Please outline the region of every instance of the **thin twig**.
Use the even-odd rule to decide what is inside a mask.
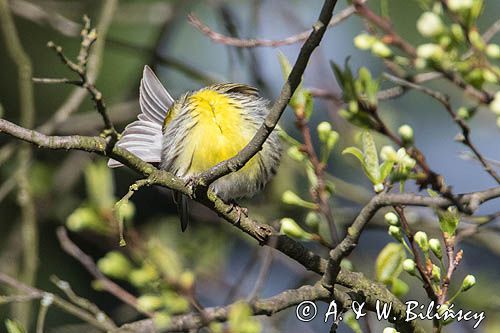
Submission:
[[[96,279],[98,280],[104,290],[108,292],[125,303],[131,306],[140,312],[152,317],[152,313],[139,310],[137,306],[137,298],[106,277],[100,272],[92,258],[85,253],[72,242],[68,236],[65,228],[59,227],[57,230],[57,235],[61,246],[66,253],[70,255],[82,264],[87,271]]]
[[[327,190],[326,183],[325,164],[320,161],[313,144],[309,125],[304,110],[295,110],[296,121],[296,125],[302,135],[304,142],[302,149],[307,156],[311,164],[317,179],[317,186],[312,190],[314,198],[318,206],[318,209],[321,214],[326,220],[328,224],[330,233],[331,240],[335,246],[340,242],[340,239],[333,215],[329,200],[329,194]]]
[[[418,84],[413,83],[387,73],[384,73],[384,77],[400,85],[420,91],[430,96],[442,104],[452,119],[460,128],[462,132],[462,136],[457,140],[468,146],[478,161],[482,164],[484,168],[495,180],[500,185],[500,176],[483,156],[471,140],[470,135],[471,130],[464,120],[458,117],[455,113],[450,103],[449,97],[439,92]]]
[[[265,47],[279,47],[298,43],[304,41],[308,38],[312,31],[311,29],[279,40],[261,39],[243,39],[234,37],[226,36],[215,31],[201,21],[198,17],[191,13],[188,16],[188,22],[201,32],[211,39],[212,41],[226,45],[242,48]],[[351,5],[347,7],[337,14],[338,15],[333,16],[329,22],[328,27],[334,27],[356,13],[354,6]],[[361,0],[362,4],[368,0]]]
[[[264,287],[268,277],[271,267],[273,259],[273,251],[276,244],[269,244],[269,247],[265,248],[265,252],[263,258],[260,270],[252,291],[248,294],[247,299],[250,303],[254,301],[257,297],[259,297],[261,292]],[[272,241],[275,243],[277,240]]]
[[[16,0],[10,2],[11,9],[14,14],[41,25],[48,25],[64,36],[73,37],[77,36],[80,31],[81,25],[66,18],[58,13],[51,10],[45,9],[41,6],[35,3],[22,0]]]
[[[71,286],[67,281],[61,280],[55,275],[51,277],[51,281],[62,291],[63,291],[68,298],[72,303],[85,310],[93,314],[99,321],[106,322],[107,325],[111,327],[116,327],[116,325],[106,313],[101,310],[98,306],[86,299],[77,295],[76,294],[71,287]]]
[[[103,331],[115,330],[116,326],[110,326],[106,323],[99,320],[91,314],[84,310],[70,303],[56,295],[43,291],[25,284],[1,272],[0,273],[0,283],[1,283],[21,292],[25,293],[27,297],[31,297],[33,299],[43,299],[44,296],[52,299],[54,305],[66,312],[90,324],[94,327]]]

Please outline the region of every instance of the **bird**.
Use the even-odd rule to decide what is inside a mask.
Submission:
[[[147,162],[159,163],[159,168],[170,172],[183,179],[187,182],[198,174],[211,168],[219,163],[236,156],[250,141],[264,121],[269,109],[269,101],[259,95],[258,89],[242,83],[222,83],[214,84],[182,94],[178,99],[174,100],[150,67],[145,65],[139,91],[140,113],[135,121],[126,126],[116,145],[127,150]],[[254,156],[239,170],[224,176],[213,182],[209,187],[225,202],[234,203],[236,199],[250,197],[261,191],[276,173],[280,162],[282,150],[277,130],[273,130],[258,153]],[[181,222],[181,230],[185,232],[189,221],[188,197],[180,193],[174,191],[174,200],[177,204]],[[112,168],[122,166],[120,162],[110,159],[107,165]]]

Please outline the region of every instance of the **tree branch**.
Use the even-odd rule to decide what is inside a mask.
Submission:
[[[227,36],[224,35],[213,30],[199,19],[198,17],[191,13],[188,17],[188,22],[205,35],[215,42],[230,46],[243,48],[264,47],[277,47],[289,45],[301,42],[306,40],[312,32],[311,29],[279,40],[261,39],[243,39]],[[351,4],[336,15],[332,17],[328,24],[328,28],[336,26],[351,16],[356,12],[355,8]],[[361,0],[362,4],[368,0]]]
[[[297,289],[285,291],[275,296],[265,299],[260,299],[250,303],[254,315],[265,315],[269,316],[305,301],[331,300],[332,296],[328,290],[319,284],[312,286],[306,285]],[[117,332],[123,333],[128,332],[172,332],[187,331],[193,329],[198,329],[204,326],[206,322],[196,312],[172,317],[168,326],[157,330],[152,320],[148,319],[135,322],[123,325]],[[204,313],[207,321],[226,321],[231,307],[232,306],[205,308]],[[337,292],[333,297],[339,304],[339,306],[348,307],[350,303],[349,297],[344,292]]]

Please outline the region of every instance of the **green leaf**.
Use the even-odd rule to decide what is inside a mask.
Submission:
[[[91,230],[97,233],[108,234],[112,232],[111,228],[106,224],[100,215],[93,206],[91,208],[87,205],[82,205],[76,209],[67,217],[66,222],[66,226],[72,231],[78,232],[84,230]]]
[[[113,208],[115,199],[114,196],[114,185],[111,171],[104,162],[90,163],[84,171],[87,189],[87,194],[90,202],[94,207],[105,210]]]
[[[280,64],[282,75],[284,80],[288,80],[287,79],[292,69],[292,67],[286,56],[280,51],[278,53],[278,59]]]
[[[368,175],[374,184],[379,182],[380,178],[379,162],[378,158],[378,154],[375,143],[372,136],[367,130],[362,133],[362,139],[364,154],[364,164]]]
[[[440,224],[440,228],[443,232],[448,234],[451,236],[455,234],[460,219],[460,215],[457,213],[456,208],[451,208],[451,206],[448,210],[444,211],[437,211],[437,216],[438,214]]]
[[[350,57],[347,57],[344,66],[344,71],[336,64],[332,61],[330,63],[333,71],[339,84],[341,85],[343,93],[343,97],[346,102],[357,99],[356,96],[357,96],[354,88],[354,84],[355,80],[349,65],[349,61]]]
[[[21,324],[13,320],[8,319],[5,321],[5,325],[8,333],[25,333],[25,331]]]
[[[407,294],[409,290],[409,286],[403,281],[397,278],[396,278],[392,281],[391,290],[391,291],[395,296],[400,297],[401,297]]]
[[[301,82],[290,99],[289,104],[290,106],[295,107],[299,105],[307,106],[307,97],[301,81]],[[286,57],[282,52],[278,52],[278,59],[280,64],[283,77],[286,82],[292,70],[292,66]],[[311,98],[312,100],[312,95]]]
[[[403,245],[399,243],[388,243],[382,250],[379,254],[376,260],[376,267],[375,271],[377,280],[386,284],[391,284],[393,280],[397,278],[402,271],[402,266],[403,262],[406,258],[406,254],[404,250]]]
[[[310,119],[310,117],[313,111],[314,107],[314,99],[310,91],[308,90],[303,89],[303,94],[305,98],[305,104],[304,111],[306,119]]]
[[[348,147],[342,151],[342,154],[350,154],[354,156],[360,161],[363,166],[364,163],[364,159],[363,152],[359,149],[355,147]]]
[[[363,333],[363,332],[358,321],[359,320],[356,320],[354,313],[351,311],[347,311],[343,316],[343,323],[344,323],[355,333]]]
[[[379,181],[382,182],[388,177],[392,170],[394,163],[394,161],[386,161],[380,165],[380,177]]]

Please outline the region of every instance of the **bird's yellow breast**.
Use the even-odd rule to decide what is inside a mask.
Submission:
[[[255,133],[255,128],[241,115],[244,111],[243,106],[236,100],[227,95],[211,90],[201,90],[191,95],[188,102],[191,104],[191,114],[196,123],[186,137],[186,147],[190,147],[194,148],[187,154],[191,155],[190,167],[187,171],[189,174],[204,171],[223,161],[233,157],[247,145]],[[244,168],[248,171],[255,162],[254,158],[247,163]]]

